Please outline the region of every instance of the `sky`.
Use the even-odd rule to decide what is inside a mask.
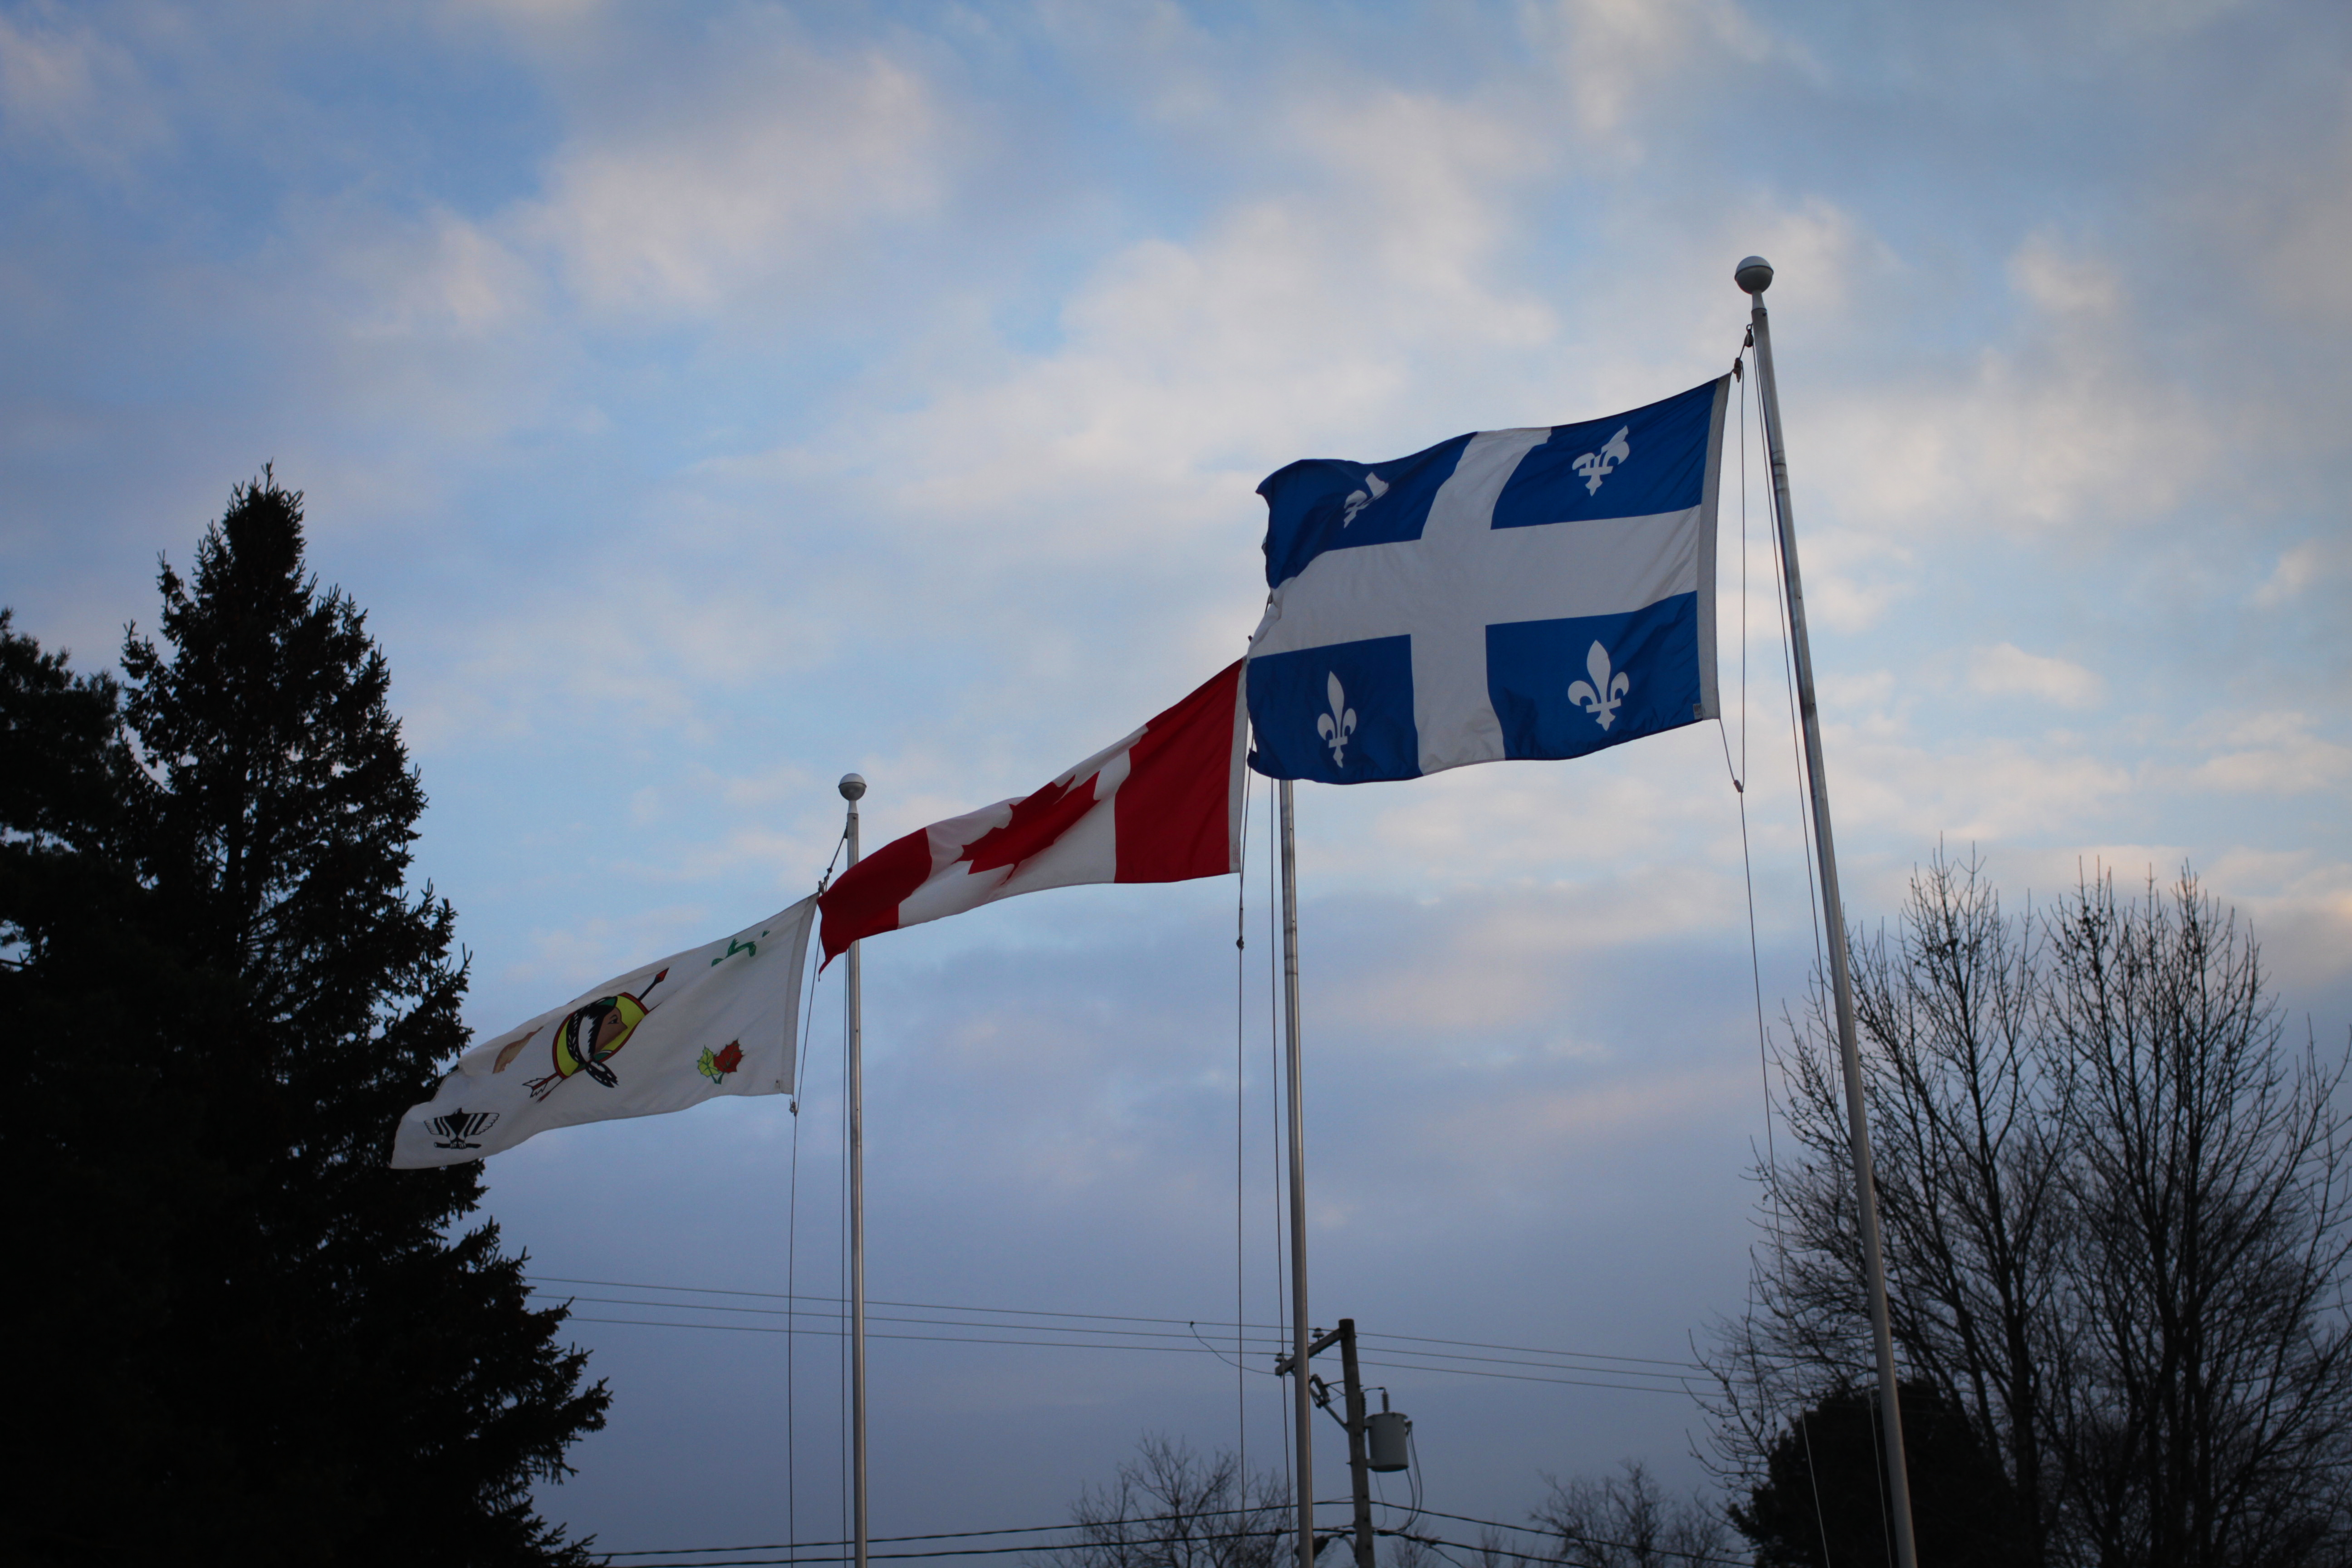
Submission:
[[[1261,477],[1299,457],[1394,458],[1465,430],[1599,418],[1724,373],[1747,321],[1733,264],[1764,254],[1847,910],[1874,930],[1937,847],[1979,854],[2014,907],[2047,903],[2095,867],[2132,882],[2189,866],[2252,924],[2294,1032],[2340,1050],[2352,1019],[2351,289],[2352,11],[2335,4],[2061,0],[1964,6],[1649,0],[1435,5],[1181,4],[178,5],[0,4],[0,594],[22,630],[104,668],[237,484],[265,466],[307,496],[312,565],[366,608],[430,802],[415,868],[457,907],[478,1031],[500,1030],[633,963],[736,930],[811,889],[840,834],[839,773],[865,773],[866,844],[1036,786],[1237,658],[1263,604]],[[1677,1489],[1704,1485],[1705,1416],[1675,1380],[1744,1300],[1766,1100],[1758,1023],[1801,1001],[1815,949],[1754,426],[1727,456],[1718,588],[1727,718],[1567,763],[1507,763],[1298,797],[1312,1319],[1387,1336],[1375,1374],[1412,1418],[1425,1507],[1515,1522],[1560,1478],[1640,1458]],[[1280,1465],[1284,1393],[1233,1325],[1281,1311],[1264,792],[1246,878],[1044,893],[866,945],[869,1289],[898,1319],[872,1358],[875,1533],[1050,1524],[1150,1433]],[[802,1093],[550,1134],[490,1163],[488,1207],[612,1385],[614,1414],[541,1506],[615,1552],[835,1538],[841,1519],[838,1337],[822,1317],[782,1335],[777,1293],[842,1289],[839,967],[814,987]],[[1318,1493],[1344,1493],[1338,1427],[1323,1426]]]

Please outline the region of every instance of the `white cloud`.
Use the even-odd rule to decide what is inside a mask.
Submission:
[[[2124,300],[2121,283],[2114,269],[2098,258],[2068,253],[2048,235],[2036,235],[2010,258],[2009,271],[2012,286],[2042,311],[2056,319],[2093,320],[2113,316]]]
[[[1286,199],[1242,198],[1210,213],[1192,237],[1139,237],[1106,254],[1063,296],[1055,345],[1026,353],[1004,345],[939,366],[914,367],[888,407],[853,403],[767,454],[712,460],[697,478],[764,514],[815,498],[858,521],[861,542],[890,564],[896,602],[919,595],[928,626],[954,626],[996,649],[992,679],[1099,674],[1102,637],[1153,646],[1140,685],[1192,679],[1234,656],[1256,616],[1252,552],[1263,509],[1251,491],[1262,474],[1308,451],[1410,449],[1453,432],[1429,420],[1525,419],[1528,380],[1478,374],[1500,353],[1526,365],[1560,330],[1540,298],[1496,276],[1496,257],[1515,234],[1508,195],[1529,171],[1505,122],[1478,106],[1424,94],[1376,89],[1304,106],[1275,128],[1284,149],[1322,172],[1313,191]]]
[[[1969,683],[1976,691],[1995,696],[2023,695],[2070,708],[2087,708],[2097,704],[2105,694],[2105,682],[2096,673],[2069,660],[2027,652],[2007,642],[1975,650],[1969,662]]]
[[[855,270],[873,221],[914,215],[934,199],[944,121],[936,96],[916,69],[879,47],[836,59],[766,19],[713,25],[705,49],[665,90],[605,82],[610,96],[580,114],[578,132],[553,158],[543,199],[516,217],[518,228],[551,247],[574,291],[598,310],[710,314],[810,269],[835,276]]]
[[[2306,793],[2335,787],[2352,776],[2352,749],[2313,734],[2313,721],[2305,713],[2288,711],[2256,714],[2227,729],[2223,743],[2232,748],[2210,758],[2190,773],[2192,783],[2221,791],[2281,795]]]
[[[1934,525],[1998,529],[2015,533],[2141,524],[2166,516],[2211,468],[2229,424],[2151,360],[2118,275],[2099,258],[2040,235],[2029,237],[2010,258],[2011,287],[2028,308],[2016,346],[1982,348],[1969,365],[1939,366],[1933,379],[1874,386],[1866,395],[1843,397],[1830,413],[1833,446],[1850,459],[1833,479],[1846,516],[1873,518],[1916,531]]]
[[[19,151],[58,148],[84,166],[120,179],[129,176],[135,159],[169,145],[170,130],[156,107],[158,94],[143,78],[128,48],[92,27],[67,25],[68,13],[54,5],[34,5],[15,19],[0,16],[0,125]]]
[[[2222,850],[2197,868],[2207,889],[2243,912],[2252,923],[2274,985],[2288,995],[2343,986],[2347,977],[2347,954],[2352,954],[2352,863],[2313,849],[2282,851],[2233,848]]]
[[[356,297],[341,321],[354,338],[394,341],[426,337],[478,340],[523,325],[538,317],[543,304],[541,275],[522,256],[484,226],[442,207],[414,222],[336,236],[335,267]]]
[[[2352,302],[2347,302],[2342,281],[2342,259],[2352,251],[2352,195],[2339,183],[2326,191],[2315,192],[2309,204],[2300,209],[2277,247],[2258,258],[2258,277],[2284,310],[2344,319],[2352,318]],[[2352,174],[2341,174],[2337,179],[2352,179]]]
[[[709,739],[710,719],[703,697],[791,678],[818,660],[835,634],[835,622],[813,611],[781,616],[774,592],[757,576],[724,578],[708,565],[699,573],[685,549],[674,552],[671,571],[648,572],[624,547],[604,561],[576,561],[563,582],[543,581],[526,597],[490,622],[469,629],[463,653],[437,681],[412,695],[406,717],[414,745],[440,748],[467,734],[510,740],[561,728],[591,714],[642,735]]]
[[[1961,749],[1930,749],[1899,740],[1832,734],[1829,740],[1839,824],[1895,833],[1896,843],[1925,844],[1943,837],[1958,842],[1994,843],[2013,838],[2042,839],[2068,837],[2095,821],[2133,784],[2133,770],[2117,760],[2082,747],[1995,737]]]
[[[2282,552],[2270,576],[2255,591],[2249,601],[2254,607],[2265,609],[2278,608],[2297,597],[2321,576],[2326,563],[2326,552],[2318,542],[2307,542]]]
[[[1780,55],[1811,65],[1803,52],[1769,33],[1734,0],[1560,0],[1538,22],[1538,32],[1554,34],[1553,52],[1568,82],[1577,121],[1589,136],[1621,132],[1636,112],[1665,82],[1688,74],[1710,55],[1751,67]]]

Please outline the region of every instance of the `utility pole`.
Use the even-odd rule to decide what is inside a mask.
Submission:
[[[1375,1537],[1371,1516],[1366,1405],[1359,1370],[1356,1327],[1352,1318],[1342,1318],[1336,1330],[1318,1335],[1305,1345],[1304,1357],[1309,1359],[1336,1344],[1340,1347],[1342,1359],[1344,1418],[1335,1415],[1346,1430],[1352,1491],[1353,1517],[1353,1552],[1356,1568],[1374,1568]],[[1303,1364],[1286,1355],[1276,1361],[1276,1375],[1296,1372],[1299,1389],[1329,1413],[1328,1387],[1311,1375]]]
[[[1355,1568],[1375,1568],[1366,1431],[1366,1405],[1360,1376],[1355,1323],[1351,1318],[1340,1319],[1338,1330],[1341,1350],[1349,1456],[1352,1487]]]

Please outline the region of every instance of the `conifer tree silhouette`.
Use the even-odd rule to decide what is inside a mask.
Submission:
[[[465,1564],[586,1563],[587,1553],[533,1511],[531,1483],[562,1477],[566,1447],[604,1422],[604,1385],[582,1386],[586,1354],[557,1342],[564,1311],[530,1308],[519,1257],[502,1254],[494,1224],[465,1225],[483,1194],[480,1165],[396,1173],[384,1164],[395,1122],[466,1041],[458,1010],[467,980],[449,903],[409,880],[424,793],[388,703],[390,671],[355,603],[307,570],[301,499],[265,468],[200,541],[191,578],[162,566],[161,641],[126,635],[122,682],[80,678],[1,624],[0,694],[7,738],[39,737],[45,767],[0,801],[0,938],[23,954],[0,978],[0,1005],[40,1023],[25,1041],[38,1105],[7,1130],[8,1161],[41,1194],[36,1262],[59,1287],[44,1315],[78,1347],[53,1391],[68,1441],[30,1445],[37,1561]]]

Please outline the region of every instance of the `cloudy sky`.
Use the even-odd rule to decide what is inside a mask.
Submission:
[[[838,773],[866,773],[869,843],[1032,786],[1136,725],[1239,653],[1262,601],[1258,479],[1300,456],[1385,459],[1467,429],[1593,418],[1722,373],[1745,322],[1732,263],[1765,253],[1850,910],[1875,923],[1937,843],[1978,848],[2012,900],[2189,862],[2255,924],[2284,1003],[2326,1044],[2352,1019],[2352,543],[2344,496],[2352,474],[2352,12],[2336,4],[2062,0],[1969,6],[1664,0],[1434,6],[1169,4],[188,6],[0,5],[0,592],[23,629],[102,667],[237,482],[267,463],[308,494],[314,565],[368,608],[432,802],[417,865],[459,908],[478,1029],[499,1029],[632,963],[738,928],[811,888],[839,832]],[[1703,1418],[1668,1377],[1743,1297],[1752,1157],[1766,1135],[1735,766],[1744,755],[1765,1005],[1798,994],[1812,951],[1774,609],[1752,459],[1743,573],[1738,474],[1727,485],[1721,600],[1729,719],[1570,764],[1508,764],[1300,798],[1315,1314],[1392,1336],[1379,1374],[1414,1420],[1429,1507],[1515,1520],[1555,1475],[1640,1457],[1689,1486]],[[873,1294],[1013,1329],[894,1327],[874,1356],[877,1534],[1046,1523],[1149,1431],[1279,1462],[1281,1392],[1255,1350],[1238,1371],[1196,1342],[1277,1313],[1265,869],[1246,880],[1054,892],[875,942],[867,951]],[[839,1290],[839,973],[818,989],[801,1115],[771,1100],[551,1135],[492,1163],[491,1208],[552,1289],[575,1291],[615,1412],[543,1506],[619,1551],[834,1537],[839,1519],[838,1360],[824,1319],[785,1337],[777,1300],[647,1289]],[[1318,1490],[1345,1487],[1327,1425]]]

